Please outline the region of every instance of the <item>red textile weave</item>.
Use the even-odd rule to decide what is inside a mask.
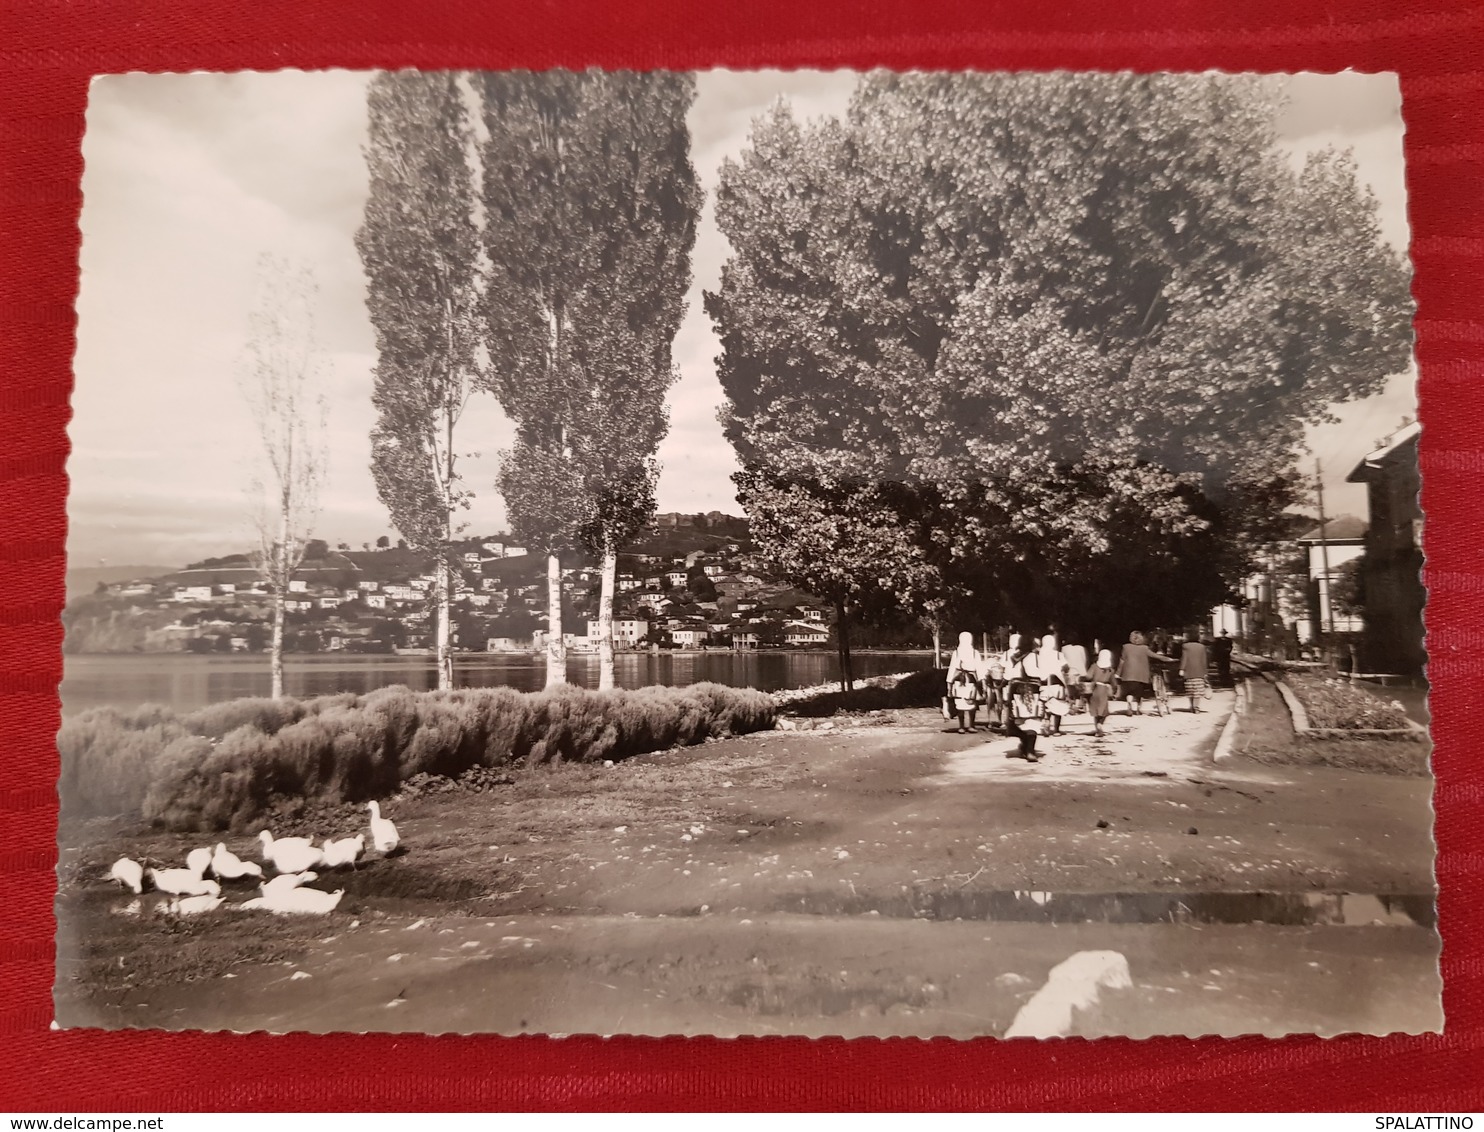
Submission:
[[[936,0],[749,0],[733,3],[579,0],[542,4],[365,0],[0,0],[0,433],[7,441],[0,463],[0,827],[0,1108],[24,1111],[288,1109],[1303,1109],[1425,1112],[1484,1108],[1484,821],[1484,796],[1474,779],[1479,733],[1466,713],[1484,634],[1484,508],[1477,505],[1484,448],[1484,274],[1484,6],[1476,0],[1061,0],[1054,4]],[[1436,801],[1447,1033],[1443,1037],[1029,1042],[428,1038],[50,1032],[57,760],[68,406],[78,272],[81,140],[89,75],[97,72],[318,68],[495,68],[587,65],[684,68],[823,67],[1398,71],[1402,82],[1417,301],[1436,765]]]

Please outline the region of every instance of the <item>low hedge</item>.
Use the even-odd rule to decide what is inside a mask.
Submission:
[[[153,824],[177,831],[243,829],[284,797],[329,802],[359,802],[392,794],[404,780],[423,774],[454,777],[476,766],[617,760],[648,752],[772,728],[776,709],[770,697],[757,691],[704,683],[677,688],[659,686],[597,693],[569,685],[536,694],[495,687],[420,694],[403,687],[305,700],[237,700],[183,715],[154,704],[131,710],[96,708],[64,723],[57,738],[62,764],[61,795],[69,816],[139,813]]]
[[[1399,702],[1383,700],[1338,677],[1292,671],[1287,671],[1283,678],[1302,704],[1307,714],[1310,727],[1320,729],[1351,730],[1409,730],[1405,709]]]
[[[806,717],[817,717],[849,712],[927,707],[936,707],[943,693],[946,671],[928,669],[896,677],[879,677],[867,679],[847,694],[836,688],[806,696],[794,695],[787,692],[775,694],[775,699],[786,713]]]

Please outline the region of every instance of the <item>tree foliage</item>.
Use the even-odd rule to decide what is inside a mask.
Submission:
[[[786,582],[830,602],[836,610],[835,637],[846,691],[853,680],[849,648],[851,620],[877,621],[892,614],[900,604],[921,604],[937,591],[941,580],[922,547],[927,540],[903,516],[914,504],[898,484],[860,485],[745,472],[737,474],[738,498],[749,514],[751,538]]]
[[[1177,621],[1220,598],[1298,489],[1294,468],[1305,424],[1326,418],[1330,405],[1374,392],[1408,360],[1410,303],[1402,260],[1380,240],[1374,205],[1346,154],[1320,153],[1296,170],[1275,136],[1276,91],[1261,80],[1227,76],[876,74],[862,80],[845,121],[800,125],[782,103],[753,126],[750,149],[723,169],[716,216],[734,251],[707,306],[722,338],[723,423],[745,469],[807,484],[904,485],[904,518],[937,513],[922,530],[924,557],[1001,613],[1062,620],[1091,615],[1079,605],[1117,595],[1125,622]]]
[[[684,309],[700,190],[690,163],[685,113],[694,95],[693,78],[671,72],[494,72],[482,76],[486,127],[484,187],[491,282],[485,313],[493,365],[486,381],[522,434],[502,479],[551,477],[552,464],[526,473],[525,448],[540,447],[561,464],[583,500],[580,511],[538,515],[512,512],[518,536],[541,550],[586,544],[591,551],[629,538],[653,514],[653,454],[668,427],[663,398],[674,378],[670,349]]]

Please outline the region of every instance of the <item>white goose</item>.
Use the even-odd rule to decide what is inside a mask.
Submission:
[[[332,869],[354,865],[363,851],[366,839],[364,834],[358,834],[353,837],[332,841],[326,839],[321,848],[324,868]]]
[[[312,839],[299,837],[275,839],[269,831],[265,830],[258,835],[263,845],[263,858],[274,866],[275,870],[281,873],[298,873],[319,866],[322,861],[322,852],[313,846]]]
[[[315,889],[297,887],[284,890],[276,890],[259,898],[244,902],[239,907],[246,910],[260,909],[280,914],[327,914],[335,909],[343,896],[344,889],[329,893]]]
[[[383,855],[393,852],[399,845],[400,839],[397,829],[392,821],[381,816],[378,802],[374,800],[368,803],[367,808],[371,815],[370,828],[373,844],[376,850]]]
[[[130,889],[137,895],[141,893],[144,873],[143,865],[127,857],[122,857],[112,865],[109,875],[110,879]]]
[[[317,874],[311,870],[296,874],[280,874],[262,883],[259,888],[264,896],[288,891],[317,879]]]
[[[217,843],[210,864],[212,872],[220,879],[238,879],[245,876],[262,878],[263,870],[257,863],[243,860],[227,849],[223,843]]]
[[[199,873],[187,868],[160,870],[151,868],[149,874],[153,885],[159,891],[178,896],[220,895],[220,886],[217,882],[202,878]]]
[[[186,867],[198,875],[203,875],[212,864],[212,851],[208,848],[200,847],[190,851],[186,859]]]
[[[202,894],[194,896],[174,898],[166,904],[166,909],[171,913],[182,915],[194,915],[211,911],[223,904],[223,899],[220,895]]]

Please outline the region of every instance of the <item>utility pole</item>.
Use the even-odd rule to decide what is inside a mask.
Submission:
[[[1278,612],[1278,598],[1276,586],[1276,577],[1273,552],[1269,551],[1265,555],[1265,563],[1267,570],[1267,584],[1265,594],[1265,611],[1263,631],[1264,642],[1269,651],[1269,655],[1274,655],[1278,641],[1278,635],[1273,627],[1279,623]]]
[[[1317,459],[1315,465],[1315,480],[1319,518],[1319,526],[1321,559],[1320,614],[1324,623],[1323,628],[1328,637],[1332,637],[1334,631],[1332,602],[1330,591],[1331,584],[1327,534],[1327,520],[1325,515],[1321,464]]]

